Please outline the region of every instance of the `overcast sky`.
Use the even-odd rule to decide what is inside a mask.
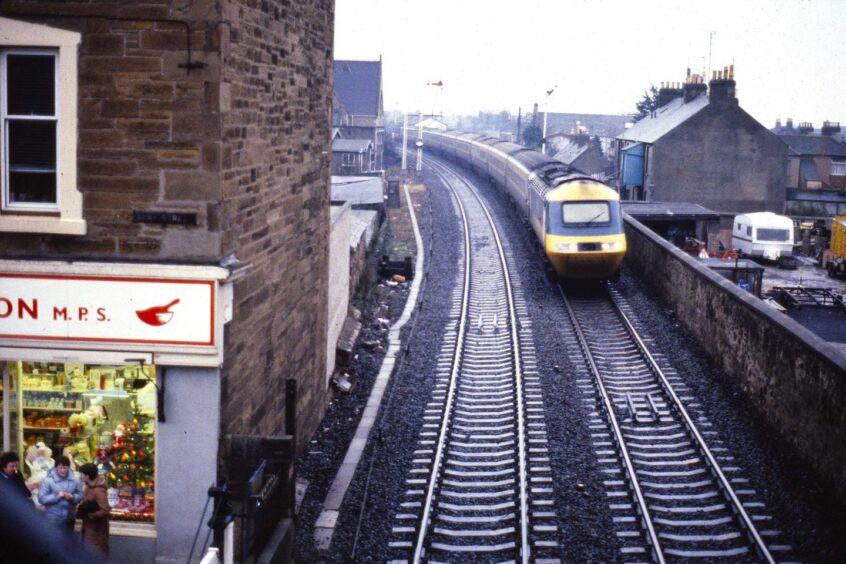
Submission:
[[[688,67],[697,73],[707,68],[710,36],[711,70],[734,64],[739,105],[767,127],[773,127],[776,118],[809,121],[819,128],[824,120],[840,121],[846,127],[846,0],[703,0],[699,1],[675,0],[336,0],[335,59],[383,60],[383,86],[385,110],[474,114],[482,110],[531,111],[531,104],[548,102],[549,111],[585,113],[630,114],[646,87],[666,81],[683,81]],[[443,89],[426,84],[443,80]],[[557,86],[548,98],[544,92]]]

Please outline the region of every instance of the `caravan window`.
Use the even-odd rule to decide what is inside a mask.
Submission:
[[[757,231],[757,238],[762,241],[783,242],[791,241],[790,234],[790,230],[786,229],[764,228],[759,228]]]
[[[751,237],[752,235],[752,228],[751,226],[747,226],[746,230],[746,234]]]

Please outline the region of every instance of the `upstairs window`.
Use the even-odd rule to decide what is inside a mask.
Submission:
[[[0,16],[0,152],[0,232],[70,235],[85,235],[87,228],[83,215],[82,195],[77,184],[77,146],[78,66],[80,33]]]
[[[846,161],[833,161],[831,168],[831,176],[846,176]]]
[[[4,210],[39,211],[59,211],[59,202],[57,184],[57,144],[58,120],[56,107],[57,91],[57,51],[20,50],[10,49],[0,53],[0,102],[0,116],[2,120],[2,139],[0,143],[2,161],[0,165]]]

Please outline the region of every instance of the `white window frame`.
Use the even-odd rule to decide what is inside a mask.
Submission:
[[[834,160],[831,166],[831,176],[842,176],[846,175],[846,161],[842,161]]]
[[[0,209],[6,212],[22,211],[39,212],[58,212],[61,208],[61,194],[58,186],[60,174],[58,167],[58,156],[61,150],[60,144],[61,138],[60,126],[57,109],[60,93],[58,70],[58,49],[25,49],[0,49],[0,87],[0,112],[0,123],[2,127],[0,134],[0,158],[2,158],[2,176],[0,176],[0,188],[2,188],[2,203]],[[9,156],[8,151],[9,126],[11,121],[47,121],[56,123],[56,184],[55,189],[56,201],[51,203],[37,202],[16,203],[11,201]],[[52,58],[54,66],[54,106],[52,115],[13,115],[8,113],[7,104],[8,66],[8,55],[32,55]]]
[[[55,119],[57,124],[56,161],[56,203],[9,203],[6,177],[8,173],[6,140],[5,88],[1,89],[0,111],[3,119],[0,134],[0,156],[3,160],[2,199],[0,203],[0,232],[36,233],[66,235],[84,235],[88,229],[82,214],[82,195],[77,186],[77,116],[78,94],[78,51],[81,40],[79,33],[41,25],[0,17],[0,61],[2,76],[5,81],[5,62],[7,54],[54,54],[56,63],[55,100]]]
[[[355,165],[357,160],[356,157],[358,156],[354,153],[342,153],[342,165],[348,166]]]

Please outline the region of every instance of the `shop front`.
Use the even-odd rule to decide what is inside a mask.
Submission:
[[[26,482],[34,495],[59,454],[68,456],[74,468],[93,461],[107,480],[111,519],[112,558],[123,563],[183,558],[189,551],[202,516],[209,486],[215,483],[220,423],[220,369],[223,359],[223,326],[231,317],[233,271],[214,266],[0,261],[0,356],[2,412],[2,449],[18,453]]]

